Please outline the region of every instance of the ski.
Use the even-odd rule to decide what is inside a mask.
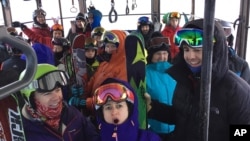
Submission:
[[[0,100],[0,114],[1,112],[0,121],[0,140],[3,141],[24,141],[26,140],[25,137],[23,125],[22,121],[21,110],[24,103],[20,103],[21,97],[19,97],[20,93],[15,93],[5,98]]]

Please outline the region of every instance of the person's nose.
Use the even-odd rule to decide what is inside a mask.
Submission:
[[[189,52],[189,57],[190,59],[195,58],[196,54],[195,56],[195,53],[192,51]]]
[[[112,115],[117,115],[117,114],[119,110],[118,109],[114,107],[113,109],[112,107]]]

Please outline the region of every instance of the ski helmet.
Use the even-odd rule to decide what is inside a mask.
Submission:
[[[63,47],[63,49],[69,49],[71,45],[68,39],[61,37],[57,38],[53,38],[52,43],[54,45],[58,45]]]
[[[58,70],[58,68],[52,65],[48,64],[39,64],[38,63],[36,72],[32,82],[26,87],[20,90],[20,91],[22,95],[26,101],[30,106],[35,106],[31,104],[31,93],[37,90],[42,91],[52,91],[58,83],[63,86],[67,85],[68,83],[68,78],[64,71]],[[25,69],[20,75],[19,80],[22,80],[26,71]],[[45,90],[46,89],[48,90]]]
[[[97,47],[97,41],[90,37],[89,37],[85,39],[85,49],[97,49],[95,50],[99,49]]]
[[[137,29],[140,30],[141,26],[148,25],[149,25],[150,29],[151,29],[155,26],[153,24],[149,19],[149,17],[145,16],[143,16],[139,18],[137,24]]]
[[[166,13],[163,17],[162,22],[166,24],[170,22],[168,21],[172,18],[176,18],[180,20],[181,16],[182,15],[178,12],[170,12]]]
[[[217,20],[220,24],[224,30],[224,32],[226,36],[227,37],[231,35],[232,34],[232,30],[231,25],[229,22],[222,20]]]
[[[37,22],[36,17],[39,15],[43,15],[45,18],[46,14],[46,13],[43,9],[39,8],[39,9],[34,10],[33,15],[33,20],[36,24]]]
[[[55,31],[59,30],[60,31],[64,31],[63,26],[59,24],[55,24],[51,27],[51,31]]]
[[[118,48],[119,44],[119,40],[118,36],[114,33],[110,31],[106,31],[103,37],[103,42],[106,43],[114,43]]]
[[[106,30],[102,27],[96,27],[92,30],[91,35],[92,39],[94,36],[103,36],[105,31]]]

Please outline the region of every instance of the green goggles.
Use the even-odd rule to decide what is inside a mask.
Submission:
[[[191,28],[185,28],[180,30],[175,34],[175,38],[174,40],[176,45],[180,47],[180,45],[181,45],[183,41],[187,43],[190,46],[194,48],[199,48],[203,46],[203,31],[199,29]],[[212,41],[215,42],[215,39]]]

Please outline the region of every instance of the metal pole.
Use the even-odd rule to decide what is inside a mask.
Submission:
[[[215,0],[205,0],[205,10],[204,15],[203,32],[204,32],[203,36],[204,40],[203,47],[203,55],[201,75],[201,85],[200,106],[200,132],[201,137],[200,140],[203,141],[208,141],[209,130],[209,126],[210,106],[210,98],[211,86],[212,66],[213,47],[214,27],[214,22],[215,4]]]
[[[63,23],[63,18],[62,11],[61,0],[58,0],[59,9],[60,15],[61,24],[64,28]]]
[[[237,31],[236,42],[236,49],[238,56],[243,57],[241,58],[246,59],[247,44],[248,34],[249,15],[250,4],[249,0],[241,0],[240,4],[240,8],[239,23]]]

